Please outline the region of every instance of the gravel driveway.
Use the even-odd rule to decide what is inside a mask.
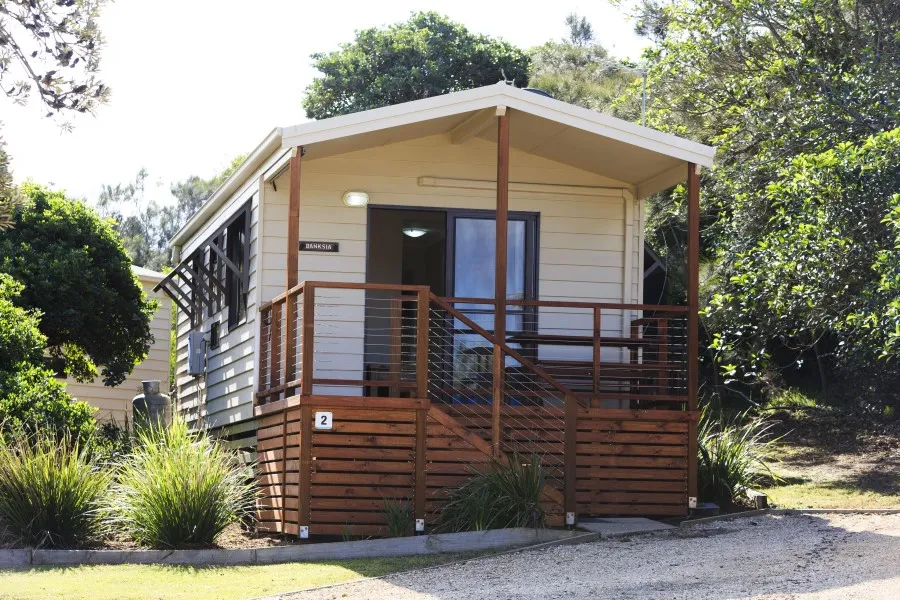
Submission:
[[[478,559],[466,563],[283,596],[287,600],[388,598],[392,600],[457,599],[482,598],[491,600],[573,598],[594,599],[630,598],[651,599],[745,598],[786,599],[900,599],[900,515],[799,515],[795,516],[766,516],[711,524],[664,533]]]

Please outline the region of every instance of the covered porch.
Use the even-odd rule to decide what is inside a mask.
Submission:
[[[293,148],[289,166],[286,290],[260,306],[257,396],[255,400],[260,477],[265,492],[258,515],[262,528],[297,535],[384,535],[384,499],[409,501],[419,531],[434,526],[447,492],[496,460],[538,456],[547,474],[545,497],[550,525],[570,525],[586,515],[685,515],[696,500],[697,340],[699,215],[698,164],[711,164],[711,156],[690,143],[516,89],[462,92],[469,104],[428,99],[414,111],[399,106],[334,119],[284,130],[283,146]],[[496,141],[496,181],[419,177],[419,186],[490,186],[496,198],[485,214],[459,217],[477,219],[482,243],[486,224],[492,231],[484,262],[460,263],[462,254],[449,245],[442,260],[455,262],[435,276],[436,267],[406,268],[399,280],[375,275],[372,240],[378,236],[370,210],[366,281],[301,281],[300,225],[303,219],[303,163],[361,146],[371,147],[443,131],[460,144],[474,136]],[[618,302],[566,298],[529,284],[527,244],[517,244],[515,236],[528,216],[510,211],[510,191],[533,185],[532,193],[550,193],[550,186],[510,181],[510,149],[518,147],[582,169],[600,170],[628,186],[615,189],[629,203],[680,181],[686,181],[689,217],[688,302],[685,306],[646,305],[636,298]],[[466,272],[487,273],[488,286],[460,285]],[[595,187],[566,193],[604,194]],[[325,124],[345,118],[342,126]],[[478,295],[457,295],[473,289]]]

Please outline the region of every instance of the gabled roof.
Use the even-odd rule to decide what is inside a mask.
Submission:
[[[712,166],[715,148],[501,83],[273,130],[248,158],[220,187],[208,201],[171,240],[172,245],[181,245],[276,149],[304,146],[308,160],[437,134],[450,133],[452,143],[463,142],[472,137],[496,139],[495,115],[498,107],[510,108],[510,143],[513,148],[608,177],[632,188],[640,199],[685,180],[687,172],[685,162],[691,162],[706,167]]]
[[[449,123],[453,123],[449,131],[461,126],[475,113],[501,105],[558,125],[546,128],[541,139],[533,139],[525,145],[530,152],[540,151],[544,144],[562,145],[557,139],[569,132],[582,132],[659,154],[708,167],[713,165],[714,148],[538,94],[501,83],[492,85],[282,128],[282,147],[306,146],[365,134],[395,130],[386,143],[409,139],[401,129],[407,126],[436,121],[442,121],[429,129],[439,132]],[[514,130],[511,123],[511,144]]]

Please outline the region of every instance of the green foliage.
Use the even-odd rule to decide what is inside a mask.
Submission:
[[[102,529],[101,503],[110,487],[111,476],[108,472],[97,468],[89,454],[69,439],[60,440],[50,436],[19,437],[8,443],[0,439],[0,537],[15,543],[37,547],[75,547],[90,542],[100,534]]]
[[[775,459],[777,442],[781,439],[771,436],[772,424],[757,416],[751,416],[749,412],[743,412],[730,419],[714,414],[707,405],[702,412],[698,430],[698,473],[700,500],[715,502],[722,506],[730,506],[746,497],[746,489],[756,487],[765,481],[779,480],[768,465]]]
[[[584,18],[572,14],[567,17],[566,24],[569,29],[569,37],[561,41],[550,41],[530,51],[532,65],[529,85],[547,92],[556,99],[594,110],[607,111],[632,83],[636,77],[629,66],[611,58],[607,50],[595,40],[592,28]]]
[[[543,527],[545,523],[545,514],[540,502],[546,478],[539,456],[522,457],[515,455],[506,463],[495,462],[488,471],[476,475],[462,486],[452,491],[442,511],[438,530],[452,532],[520,527]]]
[[[49,436],[64,437],[68,436],[85,446],[89,443],[96,430],[96,423],[93,417],[94,409],[84,402],[75,400],[66,392],[64,383],[54,378],[53,373],[39,366],[23,366],[22,368],[6,376],[0,383],[0,433],[5,435],[25,433],[29,435],[41,433]]]
[[[13,178],[9,166],[9,157],[6,151],[4,139],[0,138],[0,231],[10,228],[13,223],[13,218],[15,211],[21,204],[21,195],[13,182]]]
[[[27,2],[3,2],[0,6],[0,88],[13,101],[24,104],[34,92],[44,106],[52,111],[91,112],[97,104],[106,100],[110,90],[95,77],[99,70],[99,53],[104,41],[97,27],[97,18],[105,0],[58,1],[44,0],[31,0]]]
[[[896,356],[893,333],[900,330],[895,308],[900,304],[900,288],[892,284],[897,272],[897,233],[889,228],[891,206],[897,204],[900,173],[900,128],[872,137],[858,145],[843,143],[819,154],[800,154],[776,173],[757,199],[734,210],[764,210],[767,218],[764,229],[733,242],[723,253],[718,290],[712,299],[707,312],[717,331],[712,347],[723,354],[743,356],[747,374],[754,375],[766,357],[769,340],[777,335],[793,347],[811,347],[826,332],[840,337],[834,356],[845,364],[864,355]],[[744,222],[761,219],[756,213],[740,219]]]
[[[76,440],[84,441],[92,435],[95,425],[92,415],[93,410],[84,403],[74,401],[66,392],[63,384],[54,378],[52,373],[43,367],[43,352],[47,338],[39,331],[40,321],[38,312],[21,308],[14,305],[24,287],[7,275],[0,272],[0,438],[15,434],[35,434],[39,432],[58,436],[69,435]]]
[[[357,31],[353,42],[342,44],[340,50],[312,55],[314,67],[323,74],[307,88],[303,104],[308,119],[321,119],[497,83],[505,79],[520,87],[527,85],[529,58],[524,52],[506,42],[470,32],[463,26],[433,12],[417,12],[406,21],[383,28],[373,28]]]
[[[41,363],[47,338],[39,331],[40,319],[38,313],[18,307],[14,304],[25,287],[7,274],[0,273],[0,381],[23,364],[37,365]]]
[[[134,264],[162,272],[170,263],[168,242],[189,219],[212,195],[219,186],[243,163],[247,155],[239,155],[224,169],[207,180],[194,175],[171,185],[170,190],[177,200],[175,204],[159,204],[147,190],[148,173],[144,168],[139,171],[134,181],[126,184],[104,185],[97,203],[97,208],[101,216],[114,220],[113,228],[121,237],[126,251]]]
[[[130,455],[133,449],[133,442],[128,420],[126,416],[124,423],[120,424],[113,420],[98,424],[91,442],[90,450],[96,458],[99,464],[106,466],[116,464]]]
[[[413,509],[409,501],[384,498],[384,514],[389,534],[393,537],[406,537],[412,535],[415,529]]]
[[[900,4],[891,0],[769,2],[757,0],[736,3],[719,0],[637,0],[638,31],[658,42],[648,52],[649,126],[718,146],[716,166],[701,175],[702,253],[711,264],[707,326],[715,353],[731,379],[754,384],[771,376],[775,351],[781,357],[775,366],[800,365],[810,350],[823,355],[824,373],[834,366],[849,370],[870,360],[876,351],[891,355],[892,309],[891,263],[894,243],[890,222],[883,223],[897,187],[896,129],[900,124],[900,62]],[[667,247],[660,252],[677,266],[684,255],[686,225],[683,195],[678,189],[651,200],[648,240]],[[633,87],[631,97],[617,106],[618,114],[635,116],[640,93]]]
[[[118,237],[109,224],[83,203],[69,200],[64,195],[33,184],[26,184],[23,189],[30,202],[16,212],[14,228],[0,233],[0,271],[7,272],[25,286],[17,302],[20,306],[41,311],[41,327],[51,353],[67,358],[67,371],[80,380],[92,380],[101,364],[104,384],[118,385],[146,355],[152,340],[150,322],[156,306],[155,301],[144,300],[142,290],[131,270],[131,264]]]
[[[168,427],[153,428],[139,432],[136,446],[132,454],[121,462],[109,509],[110,522],[128,533],[135,542],[153,547],[172,548],[196,545],[211,545],[227,525],[239,521],[254,501],[253,486],[247,481],[252,475],[235,454],[203,433],[191,431],[184,422],[176,421]]]
[[[816,408],[817,404],[814,398],[795,389],[785,389],[776,391],[766,403],[766,408],[770,410],[799,410]]]

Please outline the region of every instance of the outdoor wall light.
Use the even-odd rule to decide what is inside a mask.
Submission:
[[[349,207],[366,207],[370,198],[366,192],[358,191],[346,191],[343,196],[343,203]]]
[[[403,234],[409,237],[414,238],[418,238],[424,236],[428,231],[425,229],[414,227],[406,227],[402,229]]]

